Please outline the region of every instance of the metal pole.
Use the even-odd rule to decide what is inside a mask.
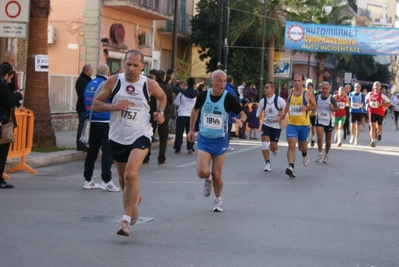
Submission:
[[[179,0],[175,0],[174,15],[173,25],[172,42],[172,54],[171,65],[171,69],[175,69],[176,65],[176,61],[177,47],[177,39],[178,21]]]
[[[312,53],[308,52],[308,60],[307,65],[308,63],[307,70],[307,79],[309,79],[310,71],[310,60],[311,54]]]
[[[266,6],[267,2],[268,1],[264,0],[263,16],[262,31],[262,39],[261,58],[260,74],[259,87],[259,92],[262,92],[263,90],[263,79],[264,67],[265,49],[265,37],[266,19]],[[270,69],[269,71],[271,71]]]
[[[224,48],[224,62],[223,60],[224,66],[224,70],[227,74],[228,58],[228,38],[229,20],[229,0],[224,0],[226,1],[225,10],[225,31]]]
[[[220,69],[221,65],[222,51],[223,33],[223,0],[219,0],[219,20],[218,35],[218,39],[217,58],[217,69]]]

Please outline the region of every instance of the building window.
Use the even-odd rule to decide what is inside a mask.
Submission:
[[[118,73],[118,70],[121,66],[122,68],[122,60],[118,59],[111,58],[107,58],[107,65],[109,66],[111,75],[114,74]]]

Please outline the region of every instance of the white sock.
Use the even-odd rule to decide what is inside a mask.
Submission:
[[[215,200],[218,200],[218,202],[221,202],[221,197],[215,197]]]
[[[342,135],[342,130],[340,129],[338,129],[337,138],[338,143],[341,143]]]
[[[124,220],[128,222],[130,225],[131,220],[131,216],[126,215],[124,214],[122,218],[122,220]]]

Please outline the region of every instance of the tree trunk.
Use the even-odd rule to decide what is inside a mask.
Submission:
[[[33,110],[35,118],[34,133],[34,139],[33,144],[34,148],[47,149],[56,147],[56,141],[54,132],[52,128],[51,116],[48,90],[49,92],[48,76],[48,72],[35,72],[35,55],[47,55],[48,46],[47,41],[47,30],[50,7],[50,0],[31,0],[28,44],[26,80],[27,87],[24,98],[24,106],[29,109]]]
[[[324,71],[324,63],[326,58],[326,54],[324,53],[318,53],[316,54],[317,66],[317,70],[316,68],[317,74],[317,79],[316,84],[314,84],[315,89],[319,89],[319,84],[320,84],[324,81],[323,77]]]

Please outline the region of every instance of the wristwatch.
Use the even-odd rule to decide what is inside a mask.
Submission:
[[[159,113],[163,115],[164,115],[164,112],[162,110],[158,110],[158,114]]]

